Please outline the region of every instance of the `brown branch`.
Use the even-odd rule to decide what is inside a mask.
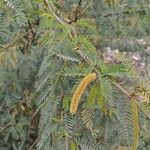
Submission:
[[[0,52],[2,52],[9,48],[11,46],[16,42],[22,38],[29,33],[35,29],[37,27],[33,28],[27,32],[19,36],[16,36],[16,38],[12,40],[10,40],[12,41],[7,44],[1,49],[0,48]]]
[[[116,82],[112,81],[110,82],[121,91],[123,92],[121,93],[123,93],[129,98],[131,98],[131,95],[133,95],[126,90],[120,85]]]
[[[37,142],[38,140],[38,138],[37,138],[28,149],[29,150],[33,150],[33,148]]]
[[[60,23],[65,25],[66,24],[67,26],[68,22],[63,18],[58,17],[58,16],[54,11],[50,4],[49,4],[48,0],[43,0],[44,4],[45,4],[49,11],[50,12],[51,12],[54,16]]]
[[[10,126],[11,126],[13,125],[9,123],[4,126],[5,127],[0,127],[0,132],[1,132]]]
[[[114,14],[112,13],[105,14],[102,16],[107,17],[118,16],[124,14],[122,15],[127,15],[131,14],[130,10],[126,10],[126,11],[119,13]],[[146,15],[146,11],[144,10],[138,10],[140,11],[135,11],[136,14],[140,13],[138,14],[142,14]]]

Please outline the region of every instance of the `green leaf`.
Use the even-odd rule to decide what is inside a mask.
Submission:
[[[98,94],[97,86],[92,86],[89,93],[87,100],[87,103],[88,107],[94,107],[95,106],[96,98]]]

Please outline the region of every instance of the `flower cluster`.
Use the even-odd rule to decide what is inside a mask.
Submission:
[[[74,113],[72,114],[76,113],[76,112],[78,108],[79,102],[82,95],[87,87],[92,81],[96,80],[97,76],[96,77],[96,73],[91,73],[89,74],[83,78],[79,85],[75,91],[72,98],[70,108],[70,113]]]

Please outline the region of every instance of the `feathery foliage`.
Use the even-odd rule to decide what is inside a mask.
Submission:
[[[150,149],[149,123],[150,115],[150,95],[149,78],[148,73],[140,77],[131,61],[123,51],[139,51],[149,46],[148,42],[142,44],[135,39],[145,38],[149,39],[150,27],[150,1],[146,0],[140,1],[136,0],[132,1],[105,0],[101,1],[97,0],[66,0],[68,1],[60,0],[1,0],[0,3],[0,138],[0,149],[27,150],[25,149],[50,150],[104,150],[113,149],[124,150],[122,149],[143,150]],[[114,60],[109,62],[104,59],[103,54],[105,46],[120,50],[114,57]],[[149,53],[143,50],[144,60],[149,60]]]

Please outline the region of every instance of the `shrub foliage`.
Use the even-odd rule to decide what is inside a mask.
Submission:
[[[1,0],[0,3],[0,138],[0,149],[7,150],[31,150],[35,149],[40,150],[111,150],[118,149],[145,150],[150,149],[150,135],[149,131],[150,125],[150,105],[149,101],[150,95],[149,76],[146,74],[139,74],[127,55],[121,51],[140,51],[150,44],[136,44],[135,39],[149,38],[150,28],[150,0],[120,0],[53,0]],[[105,61],[103,58],[103,47],[107,46],[121,50],[114,56],[113,61]],[[145,57],[149,57],[147,50],[146,53],[142,52]]]

